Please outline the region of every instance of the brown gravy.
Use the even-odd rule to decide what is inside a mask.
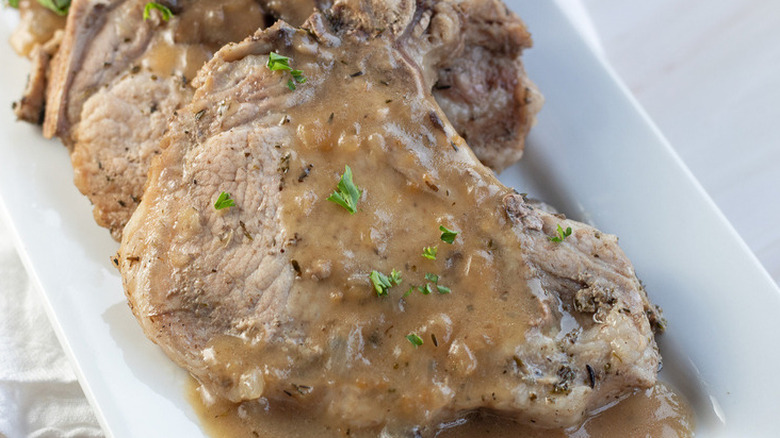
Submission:
[[[440,426],[435,438],[497,438],[521,436],[525,438],[617,438],[634,437],[661,438],[694,437],[695,421],[693,411],[684,396],[668,385],[660,382],[651,388],[643,391],[638,391],[625,399],[588,417],[580,427],[565,429],[541,429],[517,424],[511,421],[488,415],[472,415]],[[187,395],[206,432],[213,438],[231,438],[302,437],[317,436],[325,438],[346,436],[336,431],[327,430],[321,425],[301,415],[293,409],[271,409],[259,402],[248,402],[237,404],[221,401],[211,404],[204,403],[196,379],[190,379],[187,391]]]
[[[611,383],[625,377],[635,386],[652,385],[656,368],[651,359],[640,364],[648,372],[631,381],[632,363],[640,363],[638,351],[648,351],[650,336],[636,337],[631,320],[642,322],[642,309],[638,298],[613,312],[616,327],[629,335],[631,342],[615,342],[586,360],[570,349],[578,337],[598,333],[601,322],[574,307],[572,298],[543,293],[544,277],[533,274],[532,252],[558,249],[545,233],[522,233],[514,227],[503,201],[513,193],[476,161],[462,138],[456,135],[403,56],[380,38],[361,43],[346,39],[339,45],[318,44],[307,32],[293,32],[288,42],[274,34],[279,50],[307,75],[309,81],[291,90],[289,73],[268,71],[265,60],[243,59],[254,50],[264,50],[264,40],[227,49],[219,59],[252,65],[235,76],[248,85],[230,90],[216,108],[188,108],[203,127],[219,122],[219,132],[237,140],[219,151],[238,157],[235,188],[242,191],[244,180],[260,186],[280,212],[230,210],[236,225],[218,239],[236,249],[226,259],[266,254],[281,267],[279,277],[260,269],[218,264],[207,284],[220,281],[245,304],[234,309],[214,300],[214,318],[230,310],[231,328],[210,333],[202,352],[204,367],[192,370],[212,392],[232,401],[260,400],[239,405],[237,415],[246,418],[274,418],[269,435],[406,436],[413,430],[432,437],[439,422],[479,408],[512,416],[519,422],[548,427],[578,425],[584,414],[622,392]],[[328,200],[347,164],[362,195],[354,215]],[[378,271],[386,275],[397,269],[403,275],[402,283],[377,293],[369,279]],[[283,225],[277,241],[256,245],[265,221]],[[590,260],[565,273],[573,278],[559,289],[572,294],[581,286],[576,280]],[[177,269],[204,269],[186,257],[170,256]],[[440,225],[462,232],[453,243],[441,241]],[[207,76],[199,93],[221,85],[222,76]],[[257,115],[265,118],[261,132],[243,127]],[[581,223],[570,241],[596,232]],[[189,212],[178,219],[183,229],[198,223]],[[285,111],[268,111],[279,95]],[[425,257],[424,248],[438,247],[438,257]],[[232,312],[255,312],[238,318]],[[251,157],[260,151],[263,161]]]
[[[156,33],[150,48],[141,62],[143,67],[162,77],[177,76],[191,80],[200,68],[220,48],[227,43],[239,41],[252,34],[264,24],[265,14],[256,0],[186,0],[177,2],[173,9],[174,15],[168,23],[161,23],[162,29]]]
[[[550,427],[576,424],[590,407],[575,404],[578,396],[606,388],[624,360],[615,351],[602,363],[587,364],[592,376],[564,367],[565,336],[575,337],[594,326],[592,316],[572,311],[570,299],[555,303],[536,291],[529,264],[519,262],[517,246],[524,244],[510,223],[502,200],[511,193],[488,169],[473,165],[474,159],[462,140],[443,122],[431,97],[420,91],[403,62],[379,40],[334,49],[318,45],[299,32],[291,44],[292,65],[311,78],[290,97],[307,101],[292,106],[276,123],[286,131],[270,152],[277,155],[285,239],[280,246],[297,274],[278,322],[284,331],[272,337],[263,335],[264,326],[241,334],[213,336],[204,351],[212,376],[222,379],[209,386],[234,401],[257,400],[235,404],[217,402],[201,414],[220,436],[287,436],[360,437],[393,436],[455,437],[526,433],[575,437],[603,433],[597,415],[579,432],[530,429],[490,417],[467,419],[444,429],[436,426],[440,421],[480,408],[513,416],[519,423]],[[354,216],[327,199],[347,164],[352,168],[355,184],[363,191]],[[379,297],[368,278],[373,269],[388,274],[395,268],[403,274],[403,282]],[[661,386],[654,393],[634,395],[637,401],[620,404],[641,411],[671,393]],[[439,224],[461,232],[453,244],[441,242]],[[249,108],[225,104],[223,125]],[[279,84],[266,85],[268,93],[291,93],[283,86],[288,77],[277,73]],[[452,288],[446,292],[423,292],[420,287],[434,283]],[[438,246],[438,257],[424,258],[422,248]],[[689,424],[688,415],[672,415],[671,423]],[[549,238],[536,243],[552,248]],[[410,343],[409,335],[419,336],[417,344]],[[552,369],[546,379],[542,369]]]

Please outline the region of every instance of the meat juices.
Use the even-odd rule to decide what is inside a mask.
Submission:
[[[562,428],[578,424],[588,412],[630,392],[654,385],[659,357],[652,330],[659,319],[615,238],[586,225],[534,209],[479,162],[433,98],[431,77],[424,68],[459,44],[465,21],[458,2],[395,2],[393,9],[382,3],[337,1],[328,15],[314,14],[301,31],[281,22],[243,42],[221,49],[198,75],[193,102],[178,112],[163,140],[163,153],[151,168],[146,194],[126,229],[117,259],[131,306],[146,334],[202,383],[207,393],[236,402],[258,399],[272,409],[290,410],[326,428],[355,436],[433,434],[438,424],[481,408],[522,423]],[[355,215],[328,200],[347,164],[362,192]],[[266,67],[271,51],[291,58],[291,66],[302,71],[308,82],[288,89],[291,74]],[[388,274],[395,268],[404,279],[379,297],[368,278],[373,270]],[[222,191],[232,194],[236,206],[216,211],[213,204]],[[441,241],[439,225],[461,232],[451,245]],[[422,256],[425,246],[439,249],[434,260]],[[555,242],[558,226],[573,232]]]
[[[684,398],[672,388],[658,382],[654,387],[630,395],[605,409],[591,414],[582,426],[566,429],[543,429],[531,426],[518,424],[510,420],[492,415],[488,412],[475,412],[457,420],[443,423],[437,426],[434,436],[438,438],[606,438],[646,437],[685,438],[694,436],[694,417],[691,407]],[[207,434],[214,438],[249,438],[304,437],[334,438],[344,436],[338,432],[325,429],[320,424],[309,421],[296,412],[279,409],[267,409],[262,400],[244,402],[235,404],[222,400],[204,402],[198,383],[192,378],[188,392],[188,396]]]

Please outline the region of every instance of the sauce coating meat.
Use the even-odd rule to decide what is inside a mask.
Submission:
[[[199,380],[209,394],[236,402],[255,399],[272,409],[289,409],[327,428],[354,436],[434,434],[438,424],[483,409],[520,423],[548,427],[568,427],[580,423],[590,411],[628,393],[654,385],[659,358],[652,331],[659,319],[615,238],[589,226],[535,209],[479,162],[433,98],[424,65],[459,43],[464,20],[457,2],[398,2],[391,9],[383,2],[336,2],[329,15],[314,14],[301,30],[279,23],[243,42],[222,48],[197,76],[194,100],[175,116],[164,139],[162,156],[153,163],[145,197],[128,225],[117,258],[131,306],[147,335]],[[358,190],[353,213],[329,200],[348,166]],[[304,82],[288,71],[268,68],[271,55],[285,57]],[[222,193],[229,194],[235,205],[219,209],[213,206]],[[442,239],[442,228],[459,231],[450,243]]]
[[[147,21],[142,17],[146,0],[115,0],[105,1],[84,0],[72,2],[61,46],[52,60],[43,124],[45,136],[59,136],[71,151],[75,185],[92,201],[95,221],[110,230],[114,238],[119,239],[123,228],[143,194],[143,189],[151,159],[160,152],[159,141],[172,114],[191,99],[193,91],[189,83],[199,68],[225,43],[240,40],[264,25],[266,16],[256,0],[178,0],[171,6],[175,14],[166,22],[154,11]]]
[[[158,144],[172,114],[192,98],[189,81],[214,52],[228,42],[239,41],[277,18],[298,26],[316,9],[331,8],[330,0],[277,1],[273,0],[174,0],[163,2],[173,13],[168,21],[154,10],[147,19],[143,19],[144,0],[74,0],[67,25],[53,13],[25,0],[20,6],[24,18],[14,40],[20,52],[31,51],[34,67],[26,92],[15,108],[18,118],[43,125],[45,136],[59,136],[71,150],[75,184],[93,202],[95,222],[109,229],[116,240],[142,196],[149,163],[160,151]],[[462,2],[457,13],[467,18],[460,43],[444,56],[430,57],[427,76],[438,75],[440,81],[428,81],[460,134],[468,137],[480,160],[499,170],[520,159],[525,140],[542,100],[523,71],[519,55],[532,41],[520,19],[503,7],[497,9],[492,2]]]

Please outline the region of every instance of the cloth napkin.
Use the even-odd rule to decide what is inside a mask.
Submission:
[[[11,232],[4,218],[0,218],[0,437],[7,438],[36,437],[72,437],[87,438],[104,436],[75,376],[70,364],[55,335],[43,307],[40,291],[31,283],[14,246]]]
[[[95,416],[82,391],[70,363],[60,345],[44,310],[41,293],[30,280],[14,247],[11,231],[5,219],[0,214],[0,438],[62,438],[88,438],[104,436]],[[555,0],[564,7],[567,15],[595,50],[602,53],[596,32],[580,0]]]

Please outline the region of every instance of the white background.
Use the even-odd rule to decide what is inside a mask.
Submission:
[[[691,170],[776,281],[780,280],[780,1],[770,0],[583,0],[607,58]],[[697,232],[696,223],[681,224],[681,235]]]

